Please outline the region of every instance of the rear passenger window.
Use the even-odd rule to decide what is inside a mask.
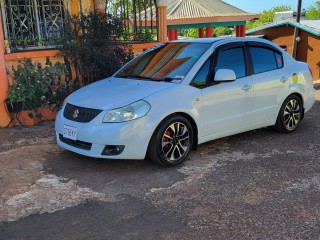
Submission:
[[[237,78],[240,78],[246,76],[245,60],[243,51],[242,47],[239,47],[235,48],[229,49],[219,52],[219,53],[215,69],[215,72],[220,69],[230,69],[234,71],[235,73]]]
[[[273,50],[265,48],[259,47],[250,47],[250,53],[252,58],[254,71],[255,74],[264,72],[274,70],[283,66],[283,63],[282,56],[278,53]]]

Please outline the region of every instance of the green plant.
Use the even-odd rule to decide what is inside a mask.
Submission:
[[[66,81],[65,77],[68,72],[65,64],[57,62],[53,65],[50,61],[47,61],[46,66],[42,68],[41,63],[33,64],[30,59],[19,60],[19,64],[16,68],[12,68],[12,73],[7,71],[9,75],[13,78],[14,83],[10,87],[8,91],[8,99],[11,101],[23,101],[23,110],[35,110],[40,107],[47,105],[54,104],[58,104],[58,95],[57,90],[63,88],[67,88],[69,83]]]
[[[192,28],[188,29],[188,30],[186,34],[186,37],[191,38],[198,38],[199,36],[199,30],[196,28]]]
[[[218,27],[214,28],[214,36],[218,37],[222,36],[231,35],[233,34],[233,30],[229,28],[225,27]]]
[[[48,39],[38,39],[37,42],[38,44],[46,47],[48,46]]]
[[[128,61],[132,59],[133,54],[128,45],[125,44],[119,40],[123,36],[124,30],[122,21],[118,18],[106,13],[89,12],[87,15],[83,15],[70,17],[67,23],[61,38],[57,39],[57,46],[61,53],[61,55],[65,57],[66,61],[74,66],[76,76],[72,78],[79,87],[110,76]],[[83,84],[79,84],[81,80]]]
[[[156,34],[154,34],[147,30],[144,29],[140,32],[142,33],[138,33],[134,40],[145,42],[150,42],[155,41],[156,37]]]
[[[306,17],[310,19],[315,19],[320,18],[320,2],[319,0],[317,1],[311,6],[310,6],[307,8]]]
[[[247,21],[246,26],[247,30],[248,29],[256,28],[264,24],[273,22],[275,12],[290,11],[292,7],[284,5],[280,5],[267,10],[265,10],[260,13],[259,18],[259,19],[252,21]]]
[[[27,37],[19,39],[18,38],[17,42],[20,46],[21,44],[23,48],[28,48],[29,43],[33,40],[31,39],[30,39]]]

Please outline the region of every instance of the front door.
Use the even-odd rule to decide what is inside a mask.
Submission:
[[[242,129],[246,129],[249,125],[251,120],[251,115],[253,100],[253,85],[252,78],[249,74],[248,67],[246,61],[246,54],[242,43],[232,44],[233,45],[227,44],[219,47],[215,50],[212,71],[215,72],[220,69],[232,69],[236,74],[236,81],[228,82],[213,83],[213,85],[206,87],[202,89],[202,104],[199,109],[199,113],[201,117],[201,129],[202,137],[210,139],[210,136],[229,134],[227,133],[241,132]]]

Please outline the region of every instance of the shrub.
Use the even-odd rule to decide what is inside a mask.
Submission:
[[[55,104],[59,105],[63,100],[60,93],[63,89],[68,89],[70,82],[66,81],[65,77],[67,73],[67,69],[65,63],[56,62],[54,65],[48,60],[44,68],[40,63],[34,64],[32,63],[31,59],[25,59],[23,60],[19,60],[19,64],[16,68],[12,67],[12,74],[8,70],[8,74],[12,77],[14,82],[10,87],[8,91],[8,98],[11,102],[16,101],[23,101],[23,110],[34,110],[40,107],[47,105]]]
[[[57,46],[61,53],[69,63],[74,65],[75,71],[75,81],[80,85],[80,80],[84,86],[85,85],[112,75],[116,71],[128,61],[132,59],[133,55],[128,45],[125,44],[119,40],[124,33],[123,25],[121,20],[109,14],[91,11],[87,15],[82,14],[70,18],[61,38],[57,40]]]

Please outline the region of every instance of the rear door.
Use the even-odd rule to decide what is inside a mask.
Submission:
[[[254,88],[254,92],[252,114],[252,124],[260,124],[276,118],[278,114],[280,101],[283,99],[283,95],[287,93],[289,85],[289,73],[287,69],[284,65],[283,57],[280,51],[267,44],[254,42],[247,42],[247,49],[251,59],[253,69],[252,70],[253,75],[252,76]]]

